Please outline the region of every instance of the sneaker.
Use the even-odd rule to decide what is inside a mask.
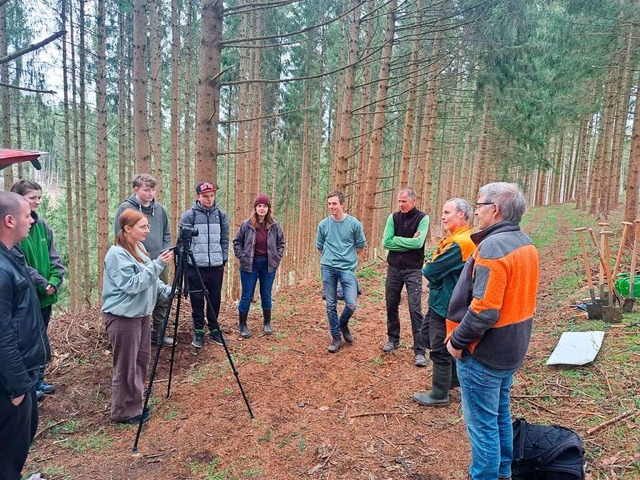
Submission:
[[[174,345],[174,341],[173,337],[165,336],[162,343],[164,347],[165,346],[166,346],[170,347]],[[155,347],[159,345],[157,338],[152,338],[152,343]]]
[[[43,381],[41,381],[36,385],[36,389],[44,394],[53,394],[56,390],[54,386]]]
[[[382,350],[386,353],[390,352],[399,347],[399,342],[388,341],[384,346]]]
[[[344,325],[341,325],[340,328],[342,334],[345,341],[345,342],[350,344],[353,343],[353,337],[350,331],[348,324]]]
[[[37,401],[42,401],[44,399],[45,395],[42,391],[38,390],[36,390],[36,397]]]
[[[223,346],[223,342],[222,335],[220,331],[215,329],[213,329],[209,331],[209,338],[215,343],[221,346]]]
[[[417,367],[426,367],[427,365],[427,361],[425,355],[421,354],[417,354],[415,357],[414,365]]]
[[[341,339],[339,338],[333,338],[331,343],[327,348],[328,352],[331,353],[335,353],[341,348],[342,344]]]
[[[203,346],[204,334],[199,332],[195,332],[193,336],[192,345],[196,348],[200,348]]]

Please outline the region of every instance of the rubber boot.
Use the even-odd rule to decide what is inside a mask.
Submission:
[[[433,364],[432,389],[431,391],[425,393],[419,392],[414,393],[412,397],[416,402],[422,405],[436,407],[443,407],[449,405],[449,397],[448,392],[451,381],[451,367],[437,364]]]
[[[271,310],[263,309],[263,330],[265,334],[266,335],[270,335],[273,333],[271,325]]]
[[[248,328],[247,323],[248,312],[239,312],[239,327],[240,335],[244,338],[248,338],[252,335],[251,334]]]

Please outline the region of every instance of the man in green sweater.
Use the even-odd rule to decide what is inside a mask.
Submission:
[[[400,330],[399,307],[402,289],[406,287],[413,338],[413,348],[415,356],[415,366],[420,367],[426,367],[425,346],[420,331],[423,319],[421,304],[422,286],[422,279],[421,270],[424,259],[424,246],[429,224],[429,216],[415,207],[417,193],[411,188],[407,187],[399,190],[397,198],[398,210],[390,215],[387,220],[383,235],[383,247],[389,251],[387,258],[388,267],[385,288],[385,292],[387,316],[387,332],[388,340],[382,349],[386,353],[390,352],[399,346],[400,340]]]

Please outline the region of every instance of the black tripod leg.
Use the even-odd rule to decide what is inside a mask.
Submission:
[[[149,383],[145,392],[145,396],[143,406],[143,414],[147,408],[152,391],[153,384],[155,377],[160,354],[164,342],[158,342],[157,348],[149,377]],[[169,298],[169,302],[159,333],[159,338],[164,338],[169,316],[171,312],[173,301],[180,285],[181,275],[176,274],[173,281]],[[138,448],[138,444],[141,433],[145,415],[141,415],[132,451],[137,452]],[[175,326],[174,331],[177,332],[177,325],[179,313],[179,307],[176,311]],[[172,351],[170,373],[173,365],[173,353],[175,349],[176,342],[173,343]],[[181,270],[181,263],[179,259],[176,271]],[[169,385],[171,381],[169,378]],[[179,306],[179,298],[178,303]]]
[[[215,319],[215,323],[218,329],[227,358],[246,405],[251,419],[255,418],[250,405],[239,378],[239,375],[236,369],[231,356],[223,333],[218,321],[217,316]],[[213,311],[210,298],[199,270],[195,268],[200,285],[205,296],[205,308]],[[197,265],[193,254],[189,249],[189,254],[192,265]]]

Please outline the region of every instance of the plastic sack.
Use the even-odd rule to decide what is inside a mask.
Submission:
[[[622,297],[631,298],[629,294],[630,287],[629,289],[630,282],[629,273],[620,273],[614,283],[616,289]],[[635,275],[634,277],[633,298],[640,298],[640,275]]]

